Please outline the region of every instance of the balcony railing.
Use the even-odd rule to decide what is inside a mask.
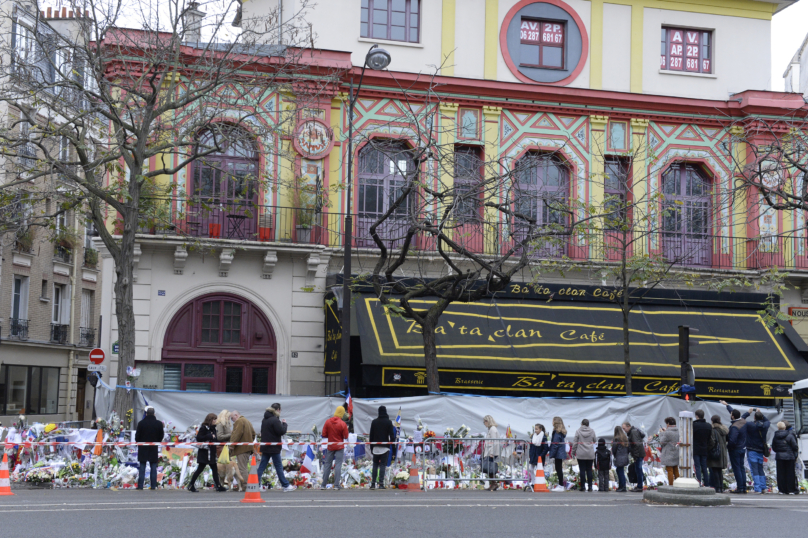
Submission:
[[[51,331],[50,340],[52,343],[63,344],[67,344],[69,329],[69,325],[58,324],[53,322],[51,325]]]
[[[93,347],[95,343],[95,329],[93,328],[80,327],[80,334],[79,347]]]
[[[617,262],[625,255],[650,255],[678,266],[725,270],[761,270],[775,267],[784,270],[808,270],[808,239],[797,234],[754,238],[662,232],[645,234],[623,250],[618,232],[580,233],[541,240],[529,246],[532,259],[567,259],[594,262]],[[140,234],[189,236],[194,238],[321,245],[338,248],[344,245],[344,214],[331,211],[327,208],[319,209],[273,206],[206,199],[152,199],[146,204],[145,223],[140,230]],[[463,223],[454,223],[451,232],[454,241],[470,252],[485,254],[503,253],[514,247],[509,230],[518,238],[519,230],[510,223],[485,223],[471,220]],[[409,220],[404,215],[388,220],[379,227],[379,234],[386,246],[394,249],[401,246],[409,226]],[[377,249],[369,231],[377,217],[359,213],[353,217],[353,247],[363,249]],[[434,240],[427,236],[416,236],[411,245],[412,250],[435,252]]]
[[[17,148],[18,161],[21,168],[25,170],[33,169],[36,165],[36,150],[34,146],[30,144],[25,144]]]
[[[72,250],[69,248],[62,245],[54,245],[54,259],[60,261],[64,263],[70,263],[72,256]]]
[[[9,320],[9,336],[16,339],[21,340],[28,340],[28,330],[29,320],[25,319],[11,318]]]

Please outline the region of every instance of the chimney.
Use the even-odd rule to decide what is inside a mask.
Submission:
[[[185,42],[197,43],[201,41],[201,23],[206,13],[199,10],[199,3],[195,2],[191,2],[184,14],[184,20]]]

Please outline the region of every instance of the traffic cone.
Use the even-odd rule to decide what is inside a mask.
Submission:
[[[259,480],[256,469],[255,456],[252,455],[250,470],[247,482],[247,486],[244,499],[242,499],[241,503],[262,503],[266,502],[261,498]]]
[[[418,470],[416,466],[416,458],[413,452],[413,460],[412,465],[409,470],[410,475],[409,476],[406,491],[421,491],[420,477]]]
[[[536,470],[536,474],[534,484],[534,492],[549,492],[547,486],[542,463],[540,459],[537,463]]]
[[[0,496],[11,496],[15,494],[11,492],[10,485],[10,481],[9,476],[7,455],[4,449],[3,450],[2,464],[0,462]]]

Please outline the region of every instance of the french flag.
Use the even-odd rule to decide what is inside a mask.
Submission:
[[[311,474],[315,468],[315,456],[311,445],[307,445],[306,455],[305,456],[302,464],[300,470],[301,473],[307,473]]]
[[[353,413],[352,398],[350,393],[350,389],[348,388],[346,400],[347,408],[348,413],[353,417]]]

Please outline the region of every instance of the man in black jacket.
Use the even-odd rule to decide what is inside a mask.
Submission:
[[[712,435],[712,425],[705,420],[704,415],[704,411],[699,409],[695,411],[696,420],[693,423],[693,456],[697,480],[705,487],[709,484],[707,461],[709,453],[709,446]]]
[[[385,471],[388,455],[388,451],[393,450],[396,439],[396,431],[389,417],[385,406],[380,406],[378,410],[378,418],[374,419],[371,424],[369,438],[371,443],[385,443],[380,445],[374,444],[371,445],[371,452],[373,456],[373,465],[370,489],[377,489],[375,484],[378,476],[379,485],[378,489],[385,489],[384,483]],[[390,443],[389,447],[386,443]]]
[[[287,431],[287,426],[286,421],[279,418],[281,413],[281,405],[278,403],[273,403],[270,407],[266,409],[261,426],[261,443],[281,443],[282,437]],[[265,445],[262,444],[260,450],[262,457],[257,472],[259,484],[270,459],[272,460],[274,466],[283,491],[286,492],[295,490],[296,486],[291,485],[286,478],[283,467],[281,455],[282,444]]]
[[[632,464],[634,466],[637,479],[637,486],[631,491],[638,492],[642,492],[644,483],[643,462],[645,455],[645,450],[644,441],[646,436],[645,432],[633,426],[628,422],[624,422],[622,426],[624,431],[628,437],[630,454],[634,460]]]
[[[146,407],[146,416],[139,422],[136,430],[135,439],[136,442],[162,442],[164,437],[164,424],[156,419],[154,407]],[[150,464],[150,486],[153,491],[157,488],[157,466],[159,455],[159,446],[138,446],[138,452],[139,472],[137,489],[142,490],[144,486],[146,462]]]

